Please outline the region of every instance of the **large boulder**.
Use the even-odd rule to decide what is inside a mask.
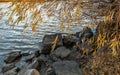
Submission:
[[[62,35],[60,34],[53,34],[49,35],[45,35],[42,42],[41,53],[45,54],[49,54],[51,50],[54,43],[53,43],[56,39],[57,38],[56,45],[56,47],[64,45],[63,44],[62,39]],[[58,39],[57,37],[58,36]]]
[[[58,48],[52,53],[54,54],[58,57],[64,58],[68,56],[71,52],[71,51],[63,46]]]
[[[53,67],[55,71],[56,75],[83,75],[81,69],[80,69],[78,64],[74,61],[60,61],[53,63]]]
[[[21,53],[17,52],[12,52],[14,53],[9,54],[5,60],[3,61],[6,63],[11,63],[19,60],[21,57],[22,56]]]

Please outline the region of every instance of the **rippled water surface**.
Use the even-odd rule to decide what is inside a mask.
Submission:
[[[24,30],[23,28],[23,24],[22,23],[14,27],[16,28],[12,29],[11,27],[11,24],[5,22],[3,18],[3,20],[0,20],[0,69],[2,64],[3,66],[3,58],[6,56],[4,55],[12,51],[22,51],[31,50],[35,50],[39,49],[39,42],[41,42],[43,37],[45,34],[56,33],[62,33],[64,32],[60,30],[58,23],[58,21],[54,20],[48,20],[48,21],[41,24],[37,26],[37,30],[33,32],[33,30],[32,32],[30,27],[28,27],[28,28]],[[82,26],[78,25],[76,25],[72,27],[70,31],[74,33],[74,32],[79,31],[82,29]],[[1,8],[5,6],[3,5],[7,5],[4,3],[0,3],[0,6]]]

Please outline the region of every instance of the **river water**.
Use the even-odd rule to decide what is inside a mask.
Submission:
[[[36,31],[33,32],[31,29],[31,27],[27,27],[24,31],[23,26],[23,24],[21,23],[14,27],[16,28],[12,29],[11,27],[11,24],[5,22],[5,18],[1,20],[0,21],[0,69],[3,64],[3,58],[5,58],[5,57],[9,52],[14,51],[26,51],[30,50],[30,51],[39,49],[39,44],[42,40],[44,35],[46,34],[57,33],[64,33],[67,31],[62,31],[60,28],[57,20],[51,19],[46,22],[44,22],[38,25]],[[73,32],[79,31],[84,27],[79,25],[75,24],[77,25],[75,25],[71,28],[70,32],[75,33]],[[7,3],[0,3],[0,8],[4,9],[3,11],[7,9],[3,6],[7,6]]]

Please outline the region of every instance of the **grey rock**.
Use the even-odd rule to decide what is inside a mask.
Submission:
[[[38,57],[38,61],[41,62],[47,62],[49,60],[48,57],[42,54]]]
[[[39,69],[40,68],[40,64],[38,60],[39,59],[35,59],[32,63],[28,65],[28,68],[31,69]]]
[[[23,61],[28,62],[32,62],[32,60],[33,60],[35,56],[34,57],[34,53],[33,53],[29,55],[24,57],[23,60]]]
[[[35,60],[31,63],[27,63],[20,68],[22,68],[18,74],[18,75],[22,75],[25,74],[26,71],[30,69],[39,69],[40,68],[40,64],[37,59],[33,59]]]
[[[25,70],[29,70],[28,69],[29,64],[27,63],[25,64],[21,67],[21,69],[18,73],[17,75],[22,75],[27,71]]]
[[[68,37],[66,36],[64,37],[63,38],[63,42],[64,46],[68,47],[69,48],[70,48],[76,45],[77,42],[82,42],[79,40],[81,39],[75,36]]]
[[[21,52],[22,57],[23,56],[27,56],[30,55],[30,51],[28,50],[29,51],[25,51]]]
[[[15,65],[14,63],[10,64],[7,64],[3,65],[2,69],[2,73],[7,72],[7,71],[12,69],[16,66]]]
[[[10,53],[4,61],[6,63],[11,63],[17,61],[21,58],[21,54],[19,53],[11,53],[11,55]]]
[[[17,74],[20,69],[17,67],[16,67],[2,74],[5,75],[17,75]]]
[[[45,54],[49,54],[51,50],[51,48],[53,44],[53,43],[58,35],[58,40],[56,46],[56,47],[64,45],[63,44],[62,39],[62,35],[60,34],[52,34],[50,35],[45,35],[42,42],[41,53]]]
[[[60,61],[53,63],[53,67],[55,71],[56,75],[83,75],[81,69],[80,69],[78,64],[74,61]]]
[[[68,56],[71,52],[71,51],[63,46],[64,47],[60,47],[56,49],[53,53],[54,54],[58,57],[64,58]]]

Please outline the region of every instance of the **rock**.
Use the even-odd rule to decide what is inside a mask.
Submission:
[[[83,30],[79,32],[79,37],[77,32],[77,37],[78,37],[82,40],[80,41],[85,41],[87,39],[91,38],[93,36],[93,32],[92,31],[89,27],[85,27],[84,29],[83,27]]]
[[[29,63],[25,63],[27,64],[23,64],[20,71],[19,71],[17,75],[23,75],[28,69]]]
[[[37,58],[39,62],[47,62],[49,60],[48,57],[42,54]]]
[[[40,51],[38,50],[37,49],[34,53],[35,58],[36,57],[39,57],[40,55]]]
[[[50,56],[50,60],[54,61],[53,62],[61,60],[59,57],[57,57],[53,52]]]
[[[2,69],[2,73],[7,72],[9,70],[13,69],[15,66],[15,64],[11,63],[13,64],[7,64],[3,65]]]
[[[17,67],[16,67],[2,74],[5,75],[17,75],[17,74],[20,69]]]
[[[11,63],[17,61],[21,58],[21,54],[19,53],[12,53],[8,55],[8,57],[3,61],[6,63]]]
[[[68,56],[71,52],[71,51],[63,46],[62,47],[58,47],[53,53],[54,54],[58,57],[64,58]]]
[[[64,36],[63,39],[63,45],[66,47],[70,48],[76,45],[77,42],[81,42],[80,39],[75,36],[71,36],[71,37]]]
[[[56,75],[53,69],[52,68],[48,68],[47,71],[47,75]]]
[[[62,39],[62,35],[61,34],[52,34],[50,35],[45,35],[43,39],[43,40],[42,44],[43,42],[42,46],[41,53],[45,54],[49,54],[52,48],[51,48],[53,44],[53,43],[55,40],[57,36],[58,35],[58,40],[56,46],[56,47],[64,45],[63,44]]]
[[[36,58],[32,63],[28,65],[28,68],[31,69],[39,69],[40,68],[40,64],[38,60]]]
[[[23,75],[23,73],[24,73],[29,69],[34,69],[39,70],[41,65],[38,61],[37,59],[33,59],[35,60],[31,63],[27,63],[20,68],[22,68],[18,74],[19,75]]]
[[[81,69],[80,69],[78,64],[74,61],[60,61],[53,63],[53,67],[55,71],[56,75],[83,75]]]
[[[40,74],[43,75],[56,75],[53,69],[53,68],[45,66],[40,69]]]
[[[26,72],[21,74],[22,75],[40,75],[39,71],[35,69],[30,69],[26,70]]]
[[[34,53],[29,55],[24,57],[23,61],[27,62],[29,62],[27,63],[32,62],[32,60],[33,60],[35,56],[34,57]]]
[[[22,57],[23,56],[27,56],[30,55],[30,51],[28,50],[29,51],[25,51],[21,52]]]
[[[80,59],[82,55],[80,51],[78,50],[72,50],[70,54],[67,59],[69,60],[73,60],[76,61],[80,60]]]

